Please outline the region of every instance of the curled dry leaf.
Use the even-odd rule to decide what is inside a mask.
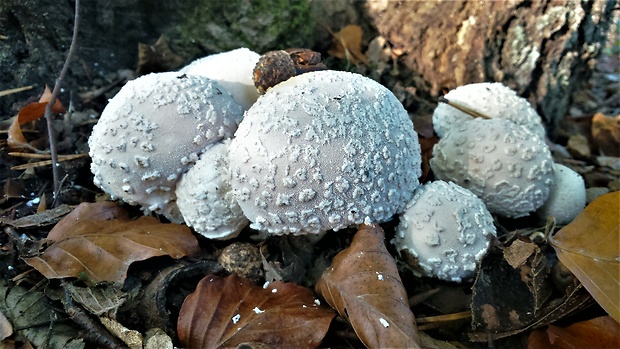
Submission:
[[[101,203],[82,203],[54,227],[42,243],[49,246],[40,255],[23,259],[26,263],[32,266],[48,278],[80,277],[91,283],[97,283],[105,281],[120,284],[124,282],[129,265],[133,262],[166,255],[176,259],[199,254],[199,247],[196,239],[187,226],[175,224],[163,224],[153,217],[142,217],[131,221],[121,206],[112,202]]]
[[[394,260],[385,247],[383,230],[377,225],[361,225],[350,246],[335,257],[330,268],[327,269],[317,283],[316,290],[339,314],[350,322],[357,335],[367,348],[419,348],[420,344],[414,316],[409,307],[407,295],[401,280]]]
[[[328,330],[331,320],[335,315],[332,310],[321,306],[309,289],[291,283],[275,282],[262,288],[253,284],[248,280],[233,274],[225,278],[210,275],[201,280],[195,291],[186,298],[181,308],[177,326],[178,336],[183,346],[189,349],[198,348],[235,348],[243,343],[261,343],[273,348],[314,348],[318,346]]]
[[[564,227],[548,240],[556,251],[559,259],[579,280],[592,296],[616,321],[620,321],[620,259],[620,192],[612,192],[604,195],[596,199],[581,212],[574,221]]]
[[[328,51],[329,55],[342,59],[346,58],[350,62],[354,64],[358,64],[362,62],[368,65],[368,61],[365,55],[361,52],[363,32],[362,28],[357,25],[347,25],[338,32],[334,34],[332,41],[332,46]]]
[[[591,133],[594,140],[598,147],[601,154],[609,156],[620,156],[620,115],[612,116],[608,116],[601,113],[596,113],[592,119]]]
[[[10,126],[7,141],[9,147],[13,149],[18,148],[31,148],[24,136],[21,130],[20,126],[26,123],[34,121],[43,116],[45,112],[45,108],[50,99],[52,94],[47,84],[45,90],[38,102],[31,103],[21,109],[18,113],[18,115]],[[65,112],[65,109],[57,98],[52,108],[52,112],[59,113]]]
[[[608,349],[620,348],[620,324],[607,315],[589,320],[578,322],[564,328],[552,325],[549,325],[546,331],[541,329],[533,331],[528,338],[528,349],[562,349],[585,348]]]

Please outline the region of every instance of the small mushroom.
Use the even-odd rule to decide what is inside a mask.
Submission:
[[[331,229],[338,230],[355,224],[384,222],[403,210],[417,185],[421,170],[420,148],[412,123],[403,107],[390,91],[376,82],[358,74],[326,70],[307,73],[293,77],[269,89],[247,112],[231,143],[230,163],[234,193],[252,228],[273,234],[293,234],[320,233]]]
[[[550,216],[554,217],[557,224],[569,224],[583,210],[586,204],[586,191],[583,178],[579,174],[568,167],[561,164],[555,163],[554,168],[555,179],[549,197],[543,206],[537,212],[538,216],[544,219]]]
[[[475,83],[458,87],[444,95],[445,99],[481,113],[490,118],[496,118],[509,120],[516,124],[524,126],[544,140],[546,132],[540,116],[531,106],[527,100],[519,96],[511,89],[500,83]],[[453,127],[473,118],[466,113],[445,103],[439,103],[433,114],[433,126],[437,135],[441,138]]]
[[[186,224],[191,227],[198,233],[208,238],[215,239],[228,239],[236,237],[243,228],[249,223],[233,196],[232,190],[230,186],[230,176],[228,156],[229,140],[224,140],[207,149],[196,163],[181,179],[176,187],[177,204]]]
[[[442,180],[451,181],[471,191],[483,201],[490,212],[513,218],[523,217],[539,208],[547,200],[554,177],[553,170],[553,162],[549,149],[540,138],[533,134],[526,128],[504,119],[471,119],[453,127],[434,147],[430,165],[436,177]]]
[[[175,202],[175,190],[178,180],[197,159],[207,146],[220,140],[232,137],[243,115],[242,108],[222,86],[210,79],[171,72],[145,75],[126,84],[106,106],[88,141],[92,160],[91,169],[94,175],[94,183],[107,193],[130,204],[142,206],[145,211],[152,211],[163,214],[172,221],[183,222]]]
[[[260,57],[259,54],[246,48],[240,48],[234,50],[211,55],[199,59],[194,61],[180,70],[179,72],[191,75],[200,75],[215,80],[231,93],[234,99],[246,110],[255,102],[259,95],[253,80],[253,70]]]
[[[435,181],[418,187],[404,213],[401,214],[395,237],[392,242],[406,262],[424,275],[438,278],[443,280],[458,282],[471,279],[474,275],[480,261],[487,251],[491,240],[496,234],[493,218],[482,201],[471,192],[455,184],[442,181]]]

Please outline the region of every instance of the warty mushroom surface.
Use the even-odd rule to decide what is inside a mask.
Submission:
[[[106,106],[89,139],[90,155],[92,159],[91,167],[96,185],[115,199],[120,199],[132,205],[140,205],[148,212],[152,211],[163,214],[172,221],[183,222],[175,202],[175,189],[178,181],[209,144],[232,137],[243,116],[242,108],[223,87],[216,82],[205,77],[184,75],[175,72],[150,74],[128,82]]]
[[[333,71],[317,71],[296,76],[269,89],[247,112],[231,144],[230,157],[233,191],[252,228],[274,234],[293,234],[320,233],[331,229],[338,230],[355,224],[384,222],[403,210],[417,186],[421,170],[420,148],[412,123],[402,105],[390,91],[371,79],[352,73]]]
[[[525,216],[542,206],[547,199],[554,179],[553,162],[550,151],[543,141],[523,126],[519,126],[508,120],[500,119],[482,119],[476,118],[454,126],[433,148],[433,156],[430,161],[431,168],[437,178],[446,181],[451,181],[471,191],[482,200],[490,211],[506,217],[517,218]]]
[[[195,164],[187,173],[183,175],[176,188],[177,204],[186,224],[191,227],[198,233],[208,238],[215,239],[228,239],[236,237],[249,223],[233,196],[230,180],[229,160],[228,155],[230,140],[225,140],[215,144],[206,150]]]
[[[516,92],[501,83],[486,83],[477,83],[460,86],[443,96],[449,101],[454,102],[481,113],[489,117],[509,120],[515,124],[524,126],[544,141],[546,132],[540,116],[527,100],[517,95]],[[439,103],[433,114],[433,126],[437,135],[441,138],[453,127],[461,124],[466,121],[473,117],[445,103]]]
[[[435,181],[419,186],[415,191],[412,199],[404,212],[400,216],[400,222],[396,230],[396,235],[392,242],[408,264],[425,275],[448,281],[460,282],[471,279],[475,274],[478,264],[489,248],[491,239],[497,234],[491,215],[481,200],[468,190],[455,184],[442,181]]]

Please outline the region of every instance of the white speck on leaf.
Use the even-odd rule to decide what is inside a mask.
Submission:
[[[388,320],[387,322],[384,318],[380,318],[379,320],[382,325],[387,328],[388,326],[389,328],[389,325]]]
[[[241,316],[239,315],[241,314],[236,314],[236,315],[232,317],[232,320],[235,325],[238,321],[239,321]]]

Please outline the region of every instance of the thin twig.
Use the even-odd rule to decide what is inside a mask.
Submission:
[[[72,39],[67,56],[59,76],[55,83],[50,100],[46,106],[44,115],[47,122],[48,135],[50,146],[50,151],[52,162],[52,170],[54,186],[54,202],[59,203],[56,196],[60,195],[60,181],[58,169],[57,139],[53,128],[52,107],[54,105],[59,93],[62,80],[66,74],[72,56],[75,50],[76,45],[79,21],[79,0],[75,0],[74,26]]]

